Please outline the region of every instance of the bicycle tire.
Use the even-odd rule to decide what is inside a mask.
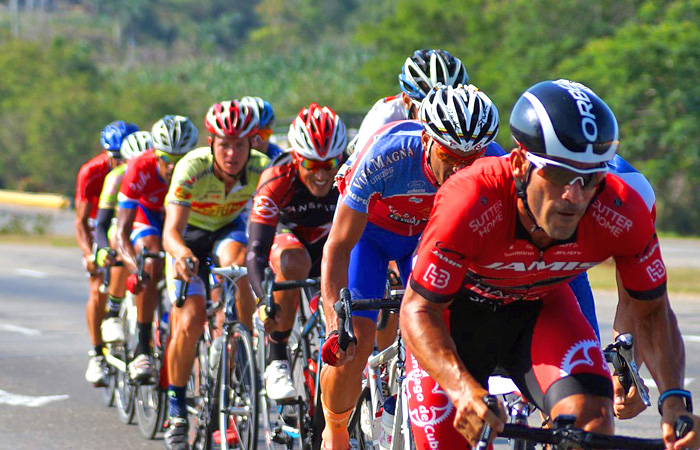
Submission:
[[[136,394],[136,386],[131,380],[128,373],[128,364],[132,360],[136,337],[132,329],[130,322],[132,319],[135,323],[135,307],[130,299],[125,298],[120,311],[125,339],[120,356],[127,368],[126,372],[117,371],[116,376],[115,403],[119,420],[123,423],[128,424],[132,424],[135,416],[135,410],[134,406]]]
[[[318,381],[318,374],[310,369],[315,364],[312,359],[308,337],[303,337],[295,328],[289,342],[292,380],[298,395],[298,403],[297,408],[300,436],[299,440],[301,450],[312,450],[315,441],[320,443],[320,436],[322,429],[317,428],[317,423],[314,419],[314,415],[318,414],[322,415],[322,411],[317,409],[314,401],[315,385]]]
[[[222,357],[219,369],[219,384],[218,388],[220,405],[219,412],[219,429],[221,440],[225,439],[230,426],[235,427],[239,441],[238,448],[252,450],[257,449],[258,421],[258,396],[259,388],[254,349],[250,333],[241,323],[235,323],[228,338],[228,342],[224,343],[226,351],[222,353]]]
[[[135,407],[136,411],[136,418],[141,434],[148,439],[153,439],[163,428],[167,403],[167,383],[162,383],[163,377],[168,378],[164,371],[164,361],[167,342],[167,325],[161,322],[162,310],[161,305],[162,297],[154,313],[152,329],[153,356],[155,380],[154,385],[142,385],[138,387]]]
[[[212,390],[208,373],[209,369],[208,356],[209,347],[201,338],[197,346],[197,352],[187,390],[187,404],[189,424],[188,442],[192,450],[211,450],[213,446],[212,434],[215,427],[212,420],[212,414],[216,409],[218,400]]]
[[[358,450],[374,450],[373,442],[375,431],[378,433],[381,430],[373,430],[374,424],[370,413],[371,409],[370,399],[371,399],[369,387],[364,387],[359,397],[355,407],[349,419],[348,426],[348,430],[351,441],[353,438],[356,442]],[[373,433],[369,435],[368,431]]]
[[[106,385],[103,389],[103,402],[105,406],[109,407],[113,407],[115,403],[116,377],[116,369],[108,364],[107,366]]]

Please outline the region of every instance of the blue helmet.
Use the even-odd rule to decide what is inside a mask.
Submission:
[[[106,126],[101,133],[101,137],[100,139],[102,147],[113,157],[120,158],[121,156],[120,151],[122,142],[125,137],[134,132],[139,131],[139,129],[135,124],[122,121],[114,121]]]
[[[269,102],[259,97],[246,96],[241,99],[241,103],[245,103],[257,109],[260,120],[259,129],[272,129],[275,122],[275,116],[273,108]]]

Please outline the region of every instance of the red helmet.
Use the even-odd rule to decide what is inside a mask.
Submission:
[[[252,135],[256,132],[259,126],[259,117],[257,109],[250,107],[247,103],[242,103],[237,100],[215,103],[209,110],[205,119],[205,125],[208,131],[214,135],[222,138],[227,136],[240,138]]]
[[[345,126],[339,116],[327,106],[321,107],[313,102],[308,108],[303,108],[291,124],[289,129],[288,138],[293,150],[303,157],[323,161],[337,157],[345,150],[347,143],[347,138]]]

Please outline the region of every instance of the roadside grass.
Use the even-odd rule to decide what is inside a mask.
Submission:
[[[60,235],[36,234],[16,234],[12,233],[6,234],[0,233],[0,244],[7,244],[38,245],[47,245],[59,247],[72,247],[77,246],[76,240],[74,236]]]
[[[670,293],[700,294],[700,269],[688,267],[667,267],[668,279],[668,289]],[[594,290],[606,290],[615,291],[617,288],[615,277],[615,267],[613,263],[608,261],[599,265],[588,271],[588,275],[591,286]]]

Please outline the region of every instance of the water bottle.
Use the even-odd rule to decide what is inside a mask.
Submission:
[[[212,343],[209,353],[209,363],[210,375],[213,379],[217,376],[218,367],[222,351],[223,343],[223,338],[220,336],[216,337]]]
[[[380,440],[380,448],[384,450],[389,450],[392,446],[392,442],[394,423],[394,419],[396,404],[396,395],[387,398],[384,403],[381,419],[382,430]]]

